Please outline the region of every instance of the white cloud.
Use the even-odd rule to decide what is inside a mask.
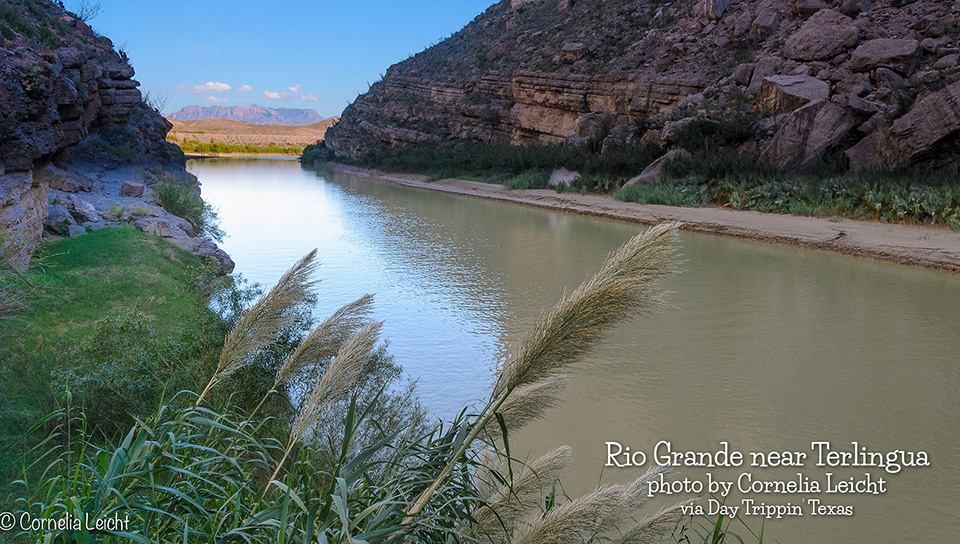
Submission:
[[[248,85],[242,85],[235,90],[238,92],[249,92],[253,90],[253,87]]]
[[[288,88],[289,91],[295,94],[299,92],[299,91],[302,86],[301,84],[298,84],[294,86]]]
[[[313,94],[304,94],[299,97],[303,101],[315,102],[319,101],[319,96],[318,92]]]
[[[185,91],[194,94],[219,93],[224,93],[229,91],[233,88],[228,84],[219,82],[210,81],[204,84],[188,87],[181,85],[174,87],[175,90]]]
[[[234,101],[229,98],[220,98],[212,95],[203,99],[204,101],[214,103],[229,103]]]
[[[288,98],[287,93],[274,92],[270,91],[266,91],[262,94],[262,98],[266,99],[277,100],[284,100]]]

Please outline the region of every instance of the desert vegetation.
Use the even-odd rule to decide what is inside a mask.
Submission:
[[[231,154],[229,153],[248,154],[271,154],[298,155],[303,152],[303,147],[297,146],[279,146],[271,142],[265,145],[247,144],[232,144],[220,142],[210,142],[206,143],[195,140],[186,140],[178,141],[174,139],[167,139],[172,143],[174,143],[180,147],[183,152],[188,153]]]
[[[618,199],[640,203],[691,207],[720,206],[735,209],[808,216],[843,217],[887,222],[932,224],[960,229],[960,182],[954,174],[933,172],[899,171],[847,174],[840,165],[822,163],[801,172],[782,171],[752,153],[740,153],[723,143],[736,142],[738,131],[749,130],[732,122],[727,126],[716,126],[711,123],[689,124],[677,137],[691,155],[666,162],[661,179],[623,186],[663,154],[658,146],[641,144],[600,147],[563,145],[496,145],[463,142],[444,145],[412,145],[368,151],[361,160],[349,162],[386,171],[419,173],[433,180],[452,177],[498,183],[512,189],[546,188],[551,171],[562,167],[577,171],[581,176],[570,184],[560,184],[555,190],[612,194]],[[321,145],[306,148],[301,160],[304,165],[337,158]]]
[[[617,199],[642,203],[697,207],[710,205],[772,213],[827,217],[843,217],[895,223],[918,223],[946,226],[960,230],[960,183],[954,176],[933,174],[928,176],[896,172],[862,175],[845,175],[833,173],[784,174],[760,163],[719,152],[677,161],[667,166],[667,174],[662,182],[653,184],[638,184],[620,189],[615,195]]]

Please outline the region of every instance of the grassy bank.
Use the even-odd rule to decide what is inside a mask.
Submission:
[[[765,163],[755,155],[738,153],[729,147],[715,145],[716,141],[737,142],[735,129],[706,131],[694,124],[681,138],[692,157],[667,164],[660,182],[622,186],[663,154],[659,147],[640,145],[609,147],[601,152],[598,146],[501,146],[473,143],[426,146],[412,145],[369,152],[355,164],[391,172],[419,173],[433,179],[452,177],[503,184],[510,189],[546,188],[551,171],[561,167],[580,172],[581,177],[569,185],[558,187],[558,191],[611,194],[622,201],[692,207],[719,206],[735,209],[809,216],[854,218],[888,222],[942,225],[960,230],[960,179],[954,174],[891,172],[851,175],[839,164],[821,164],[808,172],[785,172]],[[318,160],[333,160],[332,153],[321,146],[307,146],[301,160],[306,165]]]
[[[130,414],[158,401],[165,389],[176,389],[176,381],[206,367],[204,351],[217,344],[214,315],[208,308],[197,281],[202,267],[198,258],[161,239],[128,227],[102,230],[48,245],[23,277],[4,275],[3,282],[18,294],[25,309],[0,321],[0,377],[6,385],[0,393],[0,454],[5,471],[17,471],[19,458],[35,437],[25,436],[32,425],[58,405],[70,383],[79,399],[83,395],[108,428],[128,422]],[[153,363],[157,357],[167,358],[167,365]]]

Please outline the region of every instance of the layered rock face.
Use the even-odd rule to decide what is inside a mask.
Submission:
[[[751,141],[742,146],[788,169],[804,169],[829,156],[841,157],[854,170],[908,166],[959,168],[956,121],[960,115],[955,84],[960,80],[958,29],[960,2],[867,0],[687,0],[668,4],[639,0],[505,0],[494,5],[452,37],[388,69],[386,76],[345,110],[339,123],[329,130],[324,142],[340,156],[355,158],[384,146],[465,140],[509,144],[640,140],[670,143],[665,133],[672,124],[691,116],[721,123],[746,107],[761,119]]]
[[[85,205],[102,204],[115,184],[118,189],[121,182],[105,183],[99,175],[128,163],[137,163],[135,183],[154,184],[161,175],[186,176],[181,153],[164,139],[171,125],[143,101],[133,70],[123,53],[118,53],[109,39],[97,36],[89,26],[46,0],[0,0],[0,161],[0,259],[17,267],[25,266],[40,243],[50,211],[50,200],[64,199],[64,195],[87,195],[69,209],[78,222],[96,226],[102,218],[84,216]],[[66,229],[50,228],[46,230],[66,235]],[[58,207],[54,215],[63,215]]]

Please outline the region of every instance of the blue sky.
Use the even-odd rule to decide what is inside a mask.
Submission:
[[[245,0],[98,0],[104,11],[90,22],[94,29],[128,52],[143,90],[170,98],[164,113],[171,113],[186,105],[250,105],[254,103],[270,107],[316,108],[322,116],[337,116],[349,102],[381,76],[387,67],[450,35],[487,8],[496,0],[329,1],[325,0],[279,0],[272,2]],[[67,8],[75,7],[77,0],[66,0]]]

